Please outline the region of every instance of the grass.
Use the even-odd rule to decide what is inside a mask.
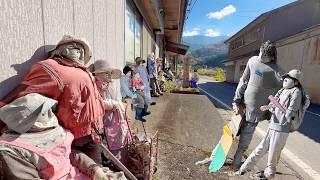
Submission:
[[[225,81],[226,79],[226,77],[223,69],[221,68],[199,68],[201,69],[197,69],[198,74],[202,76],[206,76],[215,78],[216,81]]]

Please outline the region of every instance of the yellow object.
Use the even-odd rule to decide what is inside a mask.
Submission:
[[[224,151],[225,155],[226,157],[231,147],[233,140],[232,136],[232,132],[231,131],[227,125],[225,125],[223,129],[223,134],[219,142],[219,145],[220,143]]]

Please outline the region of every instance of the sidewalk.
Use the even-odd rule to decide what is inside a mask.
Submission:
[[[206,96],[200,95],[165,94],[165,95],[159,98],[153,98],[157,102],[157,106],[151,106],[150,110],[152,114],[146,118],[148,120],[145,124],[149,134],[159,129],[159,161],[158,170],[154,178],[163,180],[170,179],[199,179],[203,180],[210,179],[248,179],[248,175],[241,177],[228,177],[223,170],[217,173],[208,174],[208,165],[196,166],[194,163],[209,156],[212,150],[218,142],[222,134],[222,126],[227,123],[220,114],[218,110]],[[282,174],[278,175],[276,179],[298,179],[297,174],[281,162],[278,169]],[[263,159],[259,163],[257,167],[260,171],[265,165],[267,160]],[[235,150],[236,144],[235,142],[229,155],[232,156]],[[259,140],[254,140],[253,146],[249,148],[252,149]],[[135,122],[135,126],[140,123]]]
[[[320,165],[320,157],[317,152],[320,152],[320,146],[319,142],[320,137],[320,133],[318,133],[318,129],[320,125],[320,117],[316,115],[320,112],[318,105],[312,105],[308,110],[306,114],[304,122],[299,130],[299,131],[290,134],[285,149],[282,154],[282,160],[286,162],[295,170],[305,179],[319,179]],[[213,97],[212,100],[218,107],[225,110],[220,110],[227,114],[228,109],[227,107],[231,108],[232,99],[236,86],[235,84],[214,82],[208,79],[202,79],[202,83],[200,86],[201,89],[205,91],[205,94],[209,94]],[[255,134],[258,139],[263,137],[267,130],[269,122],[265,121],[260,123],[257,129]]]

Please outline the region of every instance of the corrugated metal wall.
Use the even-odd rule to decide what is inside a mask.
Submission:
[[[93,48],[93,60],[100,59],[106,59],[113,65],[119,68],[124,67],[124,10],[125,0],[27,0],[2,0],[0,4],[0,40],[1,38],[0,51],[1,62],[0,69],[0,99],[16,86],[22,79],[28,71],[33,63],[45,58],[45,52],[49,49],[49,45],[54,45],[60,40],[63,34],[69,34],[83,37],[87,39]],[[119,83],[115,81],[115,86],[119,88]]]
[[[310,95],[313,103],[320,104],[320,79],[319,81],[320,75],[320,35],[309,38],[282,46],[277,48],[278,59],[277,64],[279,64],[282,69],[287,72],[293,69],[300,69],[303,74],[303,79],[302,83],[305,88]]]

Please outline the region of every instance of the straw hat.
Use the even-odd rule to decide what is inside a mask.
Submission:
[[[77,38],[70,35],[64,35],[62,38],[52,50],[48,52],[51,52],[55,50],[60,46],[67,43],[73,42],[80,43],[84,48],[84,64],[87,64],[89,62],[92,55],[92,53],[89,43],[85,39],[81,38]]]
[[[120,69],[112,68],[110,64],[105,60],[97,60],[93,63],[95,64],[90,65],[90,67],[89,68],[92,73],[96,73],[111,72],[111,78],[114,79],[120,79],[121,75],[121,71]]]

